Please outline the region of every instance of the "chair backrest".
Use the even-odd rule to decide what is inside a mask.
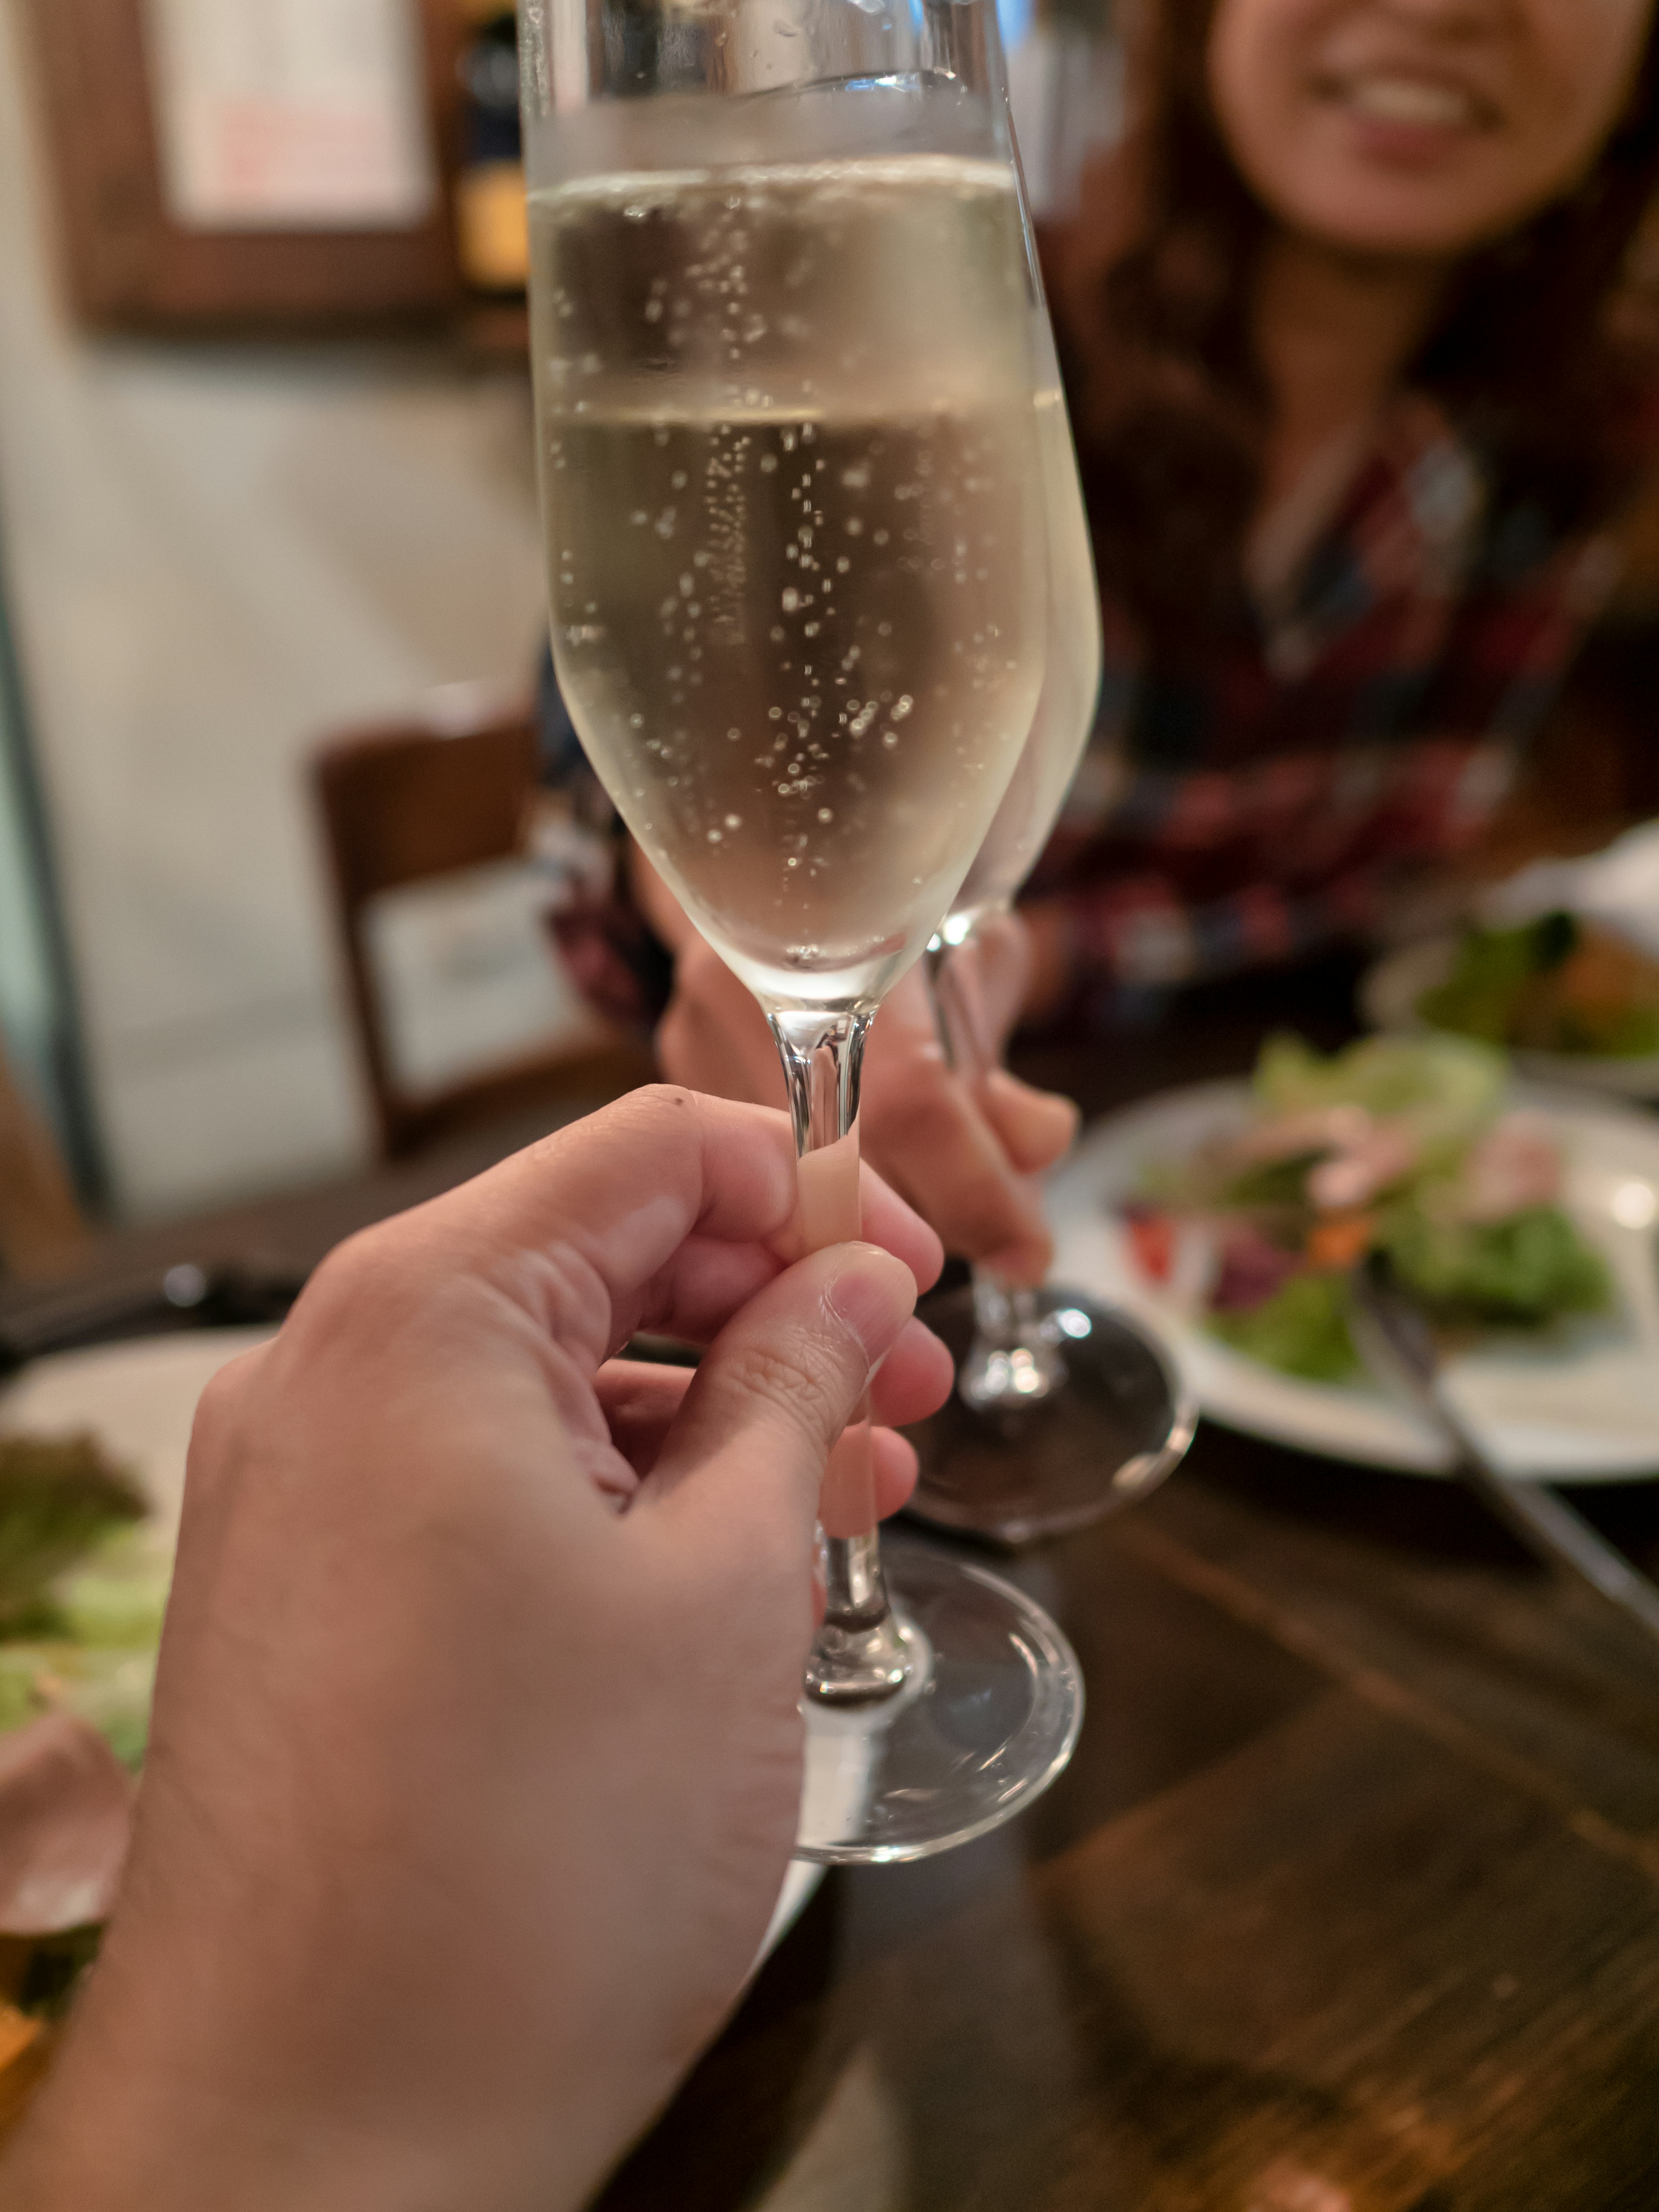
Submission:
[[[313,780],[331,866],[351,999],[384,1153],[395,1158],[457,1127],[523,1108],[539,1099],[607,1097],[650,1077],[646,1048],[607,1030],[559,983],[551,939],[536,921],[525,842],[537,795],[535,731],[527,706],[469,688],[438,695],[424,719],[343,732],[322,744],[313,760]],[[468,1066],[465,1038],[459,1063],[429,1019],[400,1001],[434,943],[462,944],[479,975],[475,990],[463,971],[451,984],[449,1012],[466,1026],[469,1006],[497,1025]],[[477,947],[493,929],[495,950],[519,964],[518,981],[485,975],[491,955]],[[532,1033],[504,1044],[526,1008]]]
[[[90,1246],[91,1233],[77,1204],[68,1172],[48,1126],[17,1084],[0,1048],[0,1273],[27,1279],[69,1270]]]

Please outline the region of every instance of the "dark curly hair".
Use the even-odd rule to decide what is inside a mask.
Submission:
[[[1272,403],[1251,338],[1253,288],[1273,221],[1242,178],[1224,141],[1210,99],[1206,61],[1218,0],[1146,0],[1134,53],[1143,90],[1125,157],[1087,189],[1075,235],[1106,234],[1105,266],[1050,288],[1103,590],[1126,611],[1155,658],[1188,657],[1234,629],[1244,610],[1241,550],[1260,495]],[[1632,471],[1635,408],[1655,377],[1654,319],[1632,286],[1632,250],[1659,182],[1659,23],[1655,24],[1622,116],[1582,184],[1504,240],[1468,256],[1407,380],[1443,402],[1507,505],[1529,505],[1553,535],[1588,527],[1608,514]],[[1101,195],[1121,192],[1124,174],[1133,175],[1137,208],[1126,218]]]

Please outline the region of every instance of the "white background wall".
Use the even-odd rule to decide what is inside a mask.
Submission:
[[[169,1212],[307,1179],[361,1158],[368,1141],[301,769],[316,738],[343,722],[400,711],[435,684],[467,679],[527,682],[543,617],[526,386],[515,376],[484,378],[426,355],[88,342],[73,331],[58,298],[46,178],[18,0],[0,0],[0,505],[26,696],[57,851],[83,1009],[94,1096],[119,1204],[135,1214]]]

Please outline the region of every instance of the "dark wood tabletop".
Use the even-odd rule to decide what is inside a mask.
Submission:
[[[1461,1490],[1313,1459],[1205,1425],[1187,1463],[1160,1493],[1124,1516],[1006,1563],[1014,1580],[1054,1611],[1082,1658],[1090,1707],[1072,1767],[1028,1815],[981,1842],[915,1866],[832,1873],[680,2096],[602,2196],[603,2212],[1652,2212],[1659,2206],[1659,1659],[1529,1561]],[[1127,1006],[1106,1043],[1042,1042],[1021,1050],[1023,1072],[1073,1091],[1092,1113],[1174,1083],[1246,1069],[1264,1030],[1288,1024],[1330,1043],[1350,1031],[1352,970],[1337,966],[1269,983],[1208,990],[1171,1007]],[[479,1164],[493,1147],[483,1139],[469,1156],[127,1244],[128,1257],[216,1256],[251,1240],[301,1259],[345,1229]],[[1575,1493],[1608,1534],[1659,1571],[1659,1484]]]

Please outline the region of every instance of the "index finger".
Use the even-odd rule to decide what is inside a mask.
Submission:
[[[672,1086],[642,1088],[541,1142],[436,1204],[471,1264],[494,1273],[514,1255],[573,1247],[592,1268],[613,1306],[630,1303],[691,1237],[769,1249],[787,1237],[797,1206],[796,1163],[789,1120],[774,1109],[717,1099]],[[937,1278],[943,1249],[927,1224],[867,1169],[860,1178],[864,1236],[900,1258],[923,1287]]]

